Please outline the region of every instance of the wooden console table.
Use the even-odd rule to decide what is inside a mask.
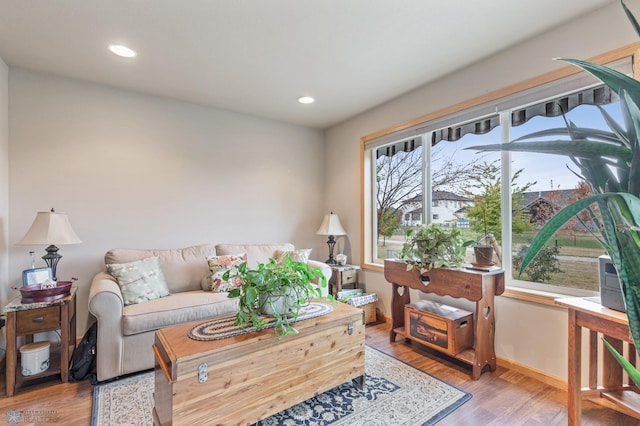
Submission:
[[[385,260],[384,276],[386,280],[394,285],[391,304],[392,324],[390,335],[390,341],[394,342],[398,334],[410,339],[410,334],[405,331],[405,318],[404,311],[405,305],[410,304],[410,294],[409,289],[416,289],[428,293],[465,299],[476,302],[474,317],[474,346],[454,356],[460,360],[472,366],[472,379],[479,380],[483,367],[488,365],[491,371],[495,371],[496,367],[495,346],[494,348],[495,334],[494,296],[504,293],[504,271],[500,269],[488,272],[464,269],[455,269],[439,268],[433,269],[421,276],[417,267],[407,272],[407,266],[405,262],[398,260]]]
[[[623,369],[607,349],[602,348],[602,375],[601,384],[598,384],[598,348],[601,343],[598,334],[602,335],[619,353],[623,353],[623,341],[629,345],[627,360],[635,364],[636,352],[629,332],[627,314],[607,308],[590,298],[571,297],[556,299],[555,303],[568,308],[568,425],[581,425],[581,403],[583,399],[603,402],[608,406],[636,418],[640,419],[640,394],[632,390],[632,384],[623,383]],[[582,327],[589,329],[588,387],[581,387],[582,359]]]

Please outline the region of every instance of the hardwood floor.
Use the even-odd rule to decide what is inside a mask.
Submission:
[[[389,324],[367,326],[366,343],[415,367],[473,394],[472,399],[441,421],[440,425],[567,425],[566,409],[567,393],[516,372],[500,367],[494,372],[485,371],[477,382],[470,379],[468,366],[454,364],[454,360],[446,359],[421,345],[404,343],[401,339],[391,345],[389,341]],[[0,424],[9,424],[9,417],[13,411],[20,411],[21,420],[17,425],[39,424],[44,425],[90,425],[93,386],[87,381],[63,384],[49,380],[48,382],[22,387],[12,398],[0,397]],[[583,406],[583,425],[640,425],[640,421],[615,411],[587,402]],[[0,392],[5,395],[4,374],[1,378]]]

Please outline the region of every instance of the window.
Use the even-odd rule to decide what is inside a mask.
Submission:
[[[519,258],[539,229],[557,212],[567,205],[579,199],[591,195],[591,190],[576,174],[570,159],[566,157],[532,153],[511,153],[512,170],[522,170],[519,179],[528,189],[523,194],[523,207],[530,226],[525,229],[519,230],[513,225],[511,251],[516,254],[514,261],[517,267]],[[586,214],[581,214],[568,222],[554,236],[552,241],[534,261],[537,264],[528,269],[521,278],[528,281],[545,282],[554,285],[597,292],[599,288],[598,257],[603,254],[603,249],[592,232],[596,226],[593,220]],[[529,111],[556,108],[566,112],[564,118],[559,112],[534,116],[525,122],[513,122],[511,135],[515,138],[543,129],[566,127],[565,119],[579,127],[610,130],[598,108],[592,104],[598,105],[618,122],[623,122],[617,97],[605,87],[598,87],[587,92],[593,98],[588,103],[572,106],[567,101],[571,96],[560,97],[529,107]],[[540,268],[544,261],[546,268]],[[542,163],[545,167],[536,167]]]
[[[363,138],[365,185],[365,215],[365,265],[382,264],[386,257],[395,257],[402,246],[405,230],[426,223],[425,218],[444,227],[459,227],[468,239],[477,238],[485,229],[494,234],[500,244],[501,252],[510,254],[494,260],[507,270],[508,284],[567,293],[576,288],[579,294],[598,290],[597,256],[603,251],[589,232],[589,223],[578,219],[557,235],[549,249],[560,270],[541,277],[530,271],[521,276],[512,273],[522,252],[543,223],[556,211],[573,199],[586,196],[585,188],[580,186],[573,172],[567,168],[568,158],[527,153],[483,152],[464,149],[472,146],[503,143],[534,131],[565,126],[563,116],[579,125],[608,129],[599,112],[597,104],[620,122],[620,114],[616,97],[607,87],[585,73],[577,73],[536,87],[525,88],[510,95],[392,133],[370,140]],[[627,53],[610,66],[628,73],[631,69],[631,58]]]

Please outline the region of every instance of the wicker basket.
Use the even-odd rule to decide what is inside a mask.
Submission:
[[[358,307],[364,310],[364,321],[366,325],[377,321],[376,309],[377,301],[377,296],[374,292],[369,294],[365,294],[358,296],[353,296],[346,302],[350,305]]]

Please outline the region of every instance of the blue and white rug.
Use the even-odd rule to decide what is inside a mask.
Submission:
[[[365,354],[365,387],[362,392],[350,383],[344,384],[257,423],[256,426],[332,425],[337,426],[392,426],[433,425],[470,399],[472,395],[377,350],[367,346]],[[153,406],[154,374],[150,372],[95,387],[91,426],[136,425],[145,426],[153,424],[152,410]]]

